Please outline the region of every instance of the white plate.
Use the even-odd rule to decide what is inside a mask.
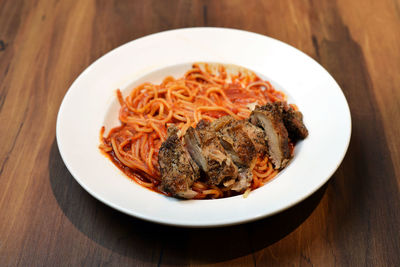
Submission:
[[[272,215],[298,203],[313,193],[325,183],[339,166],[347,150],[351,133],[351,118],[347,102],[339,86],[326,70],[311,58],[293,47],[271,38],[257,34],[239,30],[218,28],[190,28],[162,32],[141,38],[116,48],[93,63],[79,76],[69,89],[62,102],[57,119],[57,141],[61,155],[68,169],[80,185],[93,196],[104,203],[124,213],[146,220],[164,224],[189,227],[205,227],[231,225],[251,221]],[[104,124],[107,129],[118,124],[117,118],[118,106],[115,94],[117,88],[122,89],[124,95],[135,85],[144,81],[159,82],[164,77],[171,74],[178,75],[190,68],[190,64],[195,61],[229,63],[246,67],[254,71],[271,82],[290,96],[290,102],[294,102],[304,115],[304,121],[309,130],[309,136],[296,146],[294,159],[273,181],[254,191],[246,199],[241,196],[214,200],[179,200],[165,196],[143,188],[129,179],[107,158],[99,152],[99,131]]]

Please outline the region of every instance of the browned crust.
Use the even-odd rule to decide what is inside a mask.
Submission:
[[[256,125],[263,128],[265,132],[268,146],[268,153],[270,158],[276,169],[281,169],[285,167],[289,161],[291,155],[290,154],[289,142],[288,133],[284,124],[283,121],[282,113],[278,107],[278,106],[272,104],[268,104],[261,107],[257,107],[252,113],[250,117],[251,122]],[[261,118],[262,115],[271,124],[273,129],[268,129],[268,126],[264,124],[263,120]],[[273,141],[277,139],[278,143],[276,145]],[[276,149],[279,149],[280,153],[276,153]]]
[[[168,129],[169,136],[166,141],[162,143],[159,152],[159,158],[158,158],[162,180],[160,186],[162,190],[175,196],[179,196],[179,193],[189,190],[195,180],[197,180],[200,176],[200,171],[198,166],[193,161],[190,156],[183,147],[179,138],[178,138],[176,129]]]
[[[215,120],[212,124],[213,128],[217,131],[217,134],[222,145],[225,149],[231,156],[235,164],[241,167],[249,167],[254,165],[256,157],[256,149],[251,139],[247,133],[244,125],[244,121],[235,120],[232,116],[225,116]]]
[[[210,123],[204,120],[202,120],[197,124],[196,129],[190,128],[185,135],[185,139],[190,138],[194,138],[199,139],[194,142],[192,142],[192,146],[195,143],[201,148],[201,156],[204,161],[206,166],[202,166],[203,171],[205,172],[208,177],[208,183],[211,184],[216,185],[220,184],[223,180],[228,179],[236,178],[237,176],[238,169],[219,141],[217,135],[215,131],[210,125]],[[188,136],[189,133],[192,136]],[[198,160],[195,162],[199,163]]]

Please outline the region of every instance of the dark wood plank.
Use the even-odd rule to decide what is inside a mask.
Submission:
[[[400,142],[398,138],[400,131],[400,77],[397,72],[400,67],[400,3],[392,0],[376,1],[292,1],[212,0],[178,1],[104,1],[14,1],[4,0],[0,4],[0,261],[4,266],[77,266],[119,265],[124,266],[178,265],[301,266],[400,266]],[[58,108],[67,89],[80,72],[98,57],[121,44],[145,35],[169,29],[195,26],[213,26],[239,28],[271,36],[297,47],[317,60],[332,74],[342,88],[348,100],[352,114],[353,132],[349,150],[342,164],[329,183],[304,202],[278,215],[249,224],[215,229],[183,229],[157,225],[126,216],[107,207],[91,197],[76,183],[61,160],[55,140],[55,125]]]

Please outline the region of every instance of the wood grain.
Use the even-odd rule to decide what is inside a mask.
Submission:
[[[400,89],[400,4],[398,0],[366,1],[354,0],[266,1],[244,0],[198,1],[166,1],[160,0],[136,1],[52,1],[48,0],[26,1],[2,0],[0,4],[0,255],[1,266],[97,266],[101,265],[142,266],[212,265],[221,266],[400,266]],[[182,229],[157,225],[132,218],[111,209],[89,196],[75,181],[62,162],[55,139],[56,116],[64,94],[77,76],[97,58],[114,48],[133,39],[164,30],[195,26],[212,26],[237,28],[264,34],[288,43],[310,55],[328,70],[341,86],[350,105],[353,131],[349,150],[342,164],[328,184],[302,203],[278,215],[252,223],[231,227],[212,229]]]

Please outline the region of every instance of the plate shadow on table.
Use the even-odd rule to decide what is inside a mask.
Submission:
[[[186,264],[189,259],[208,262],[219,262],[247,255],[263,249],[280,240],[292,232],[307,219],[319,203],[325,192],[327,184],[301,203],[285,211],[271,217],[241,225],[217,228],[196,229],[171,227],[143,221],[121,213],[105,205],[91,196],[79,185],[68,171],[61,158],[55,139],[51,148],[49,160],[49,173],[51,186],[55,197],[62,211],[77,229],[98,244],[126,257],[136,258],[141,261],[147,261],[180,264]]]

